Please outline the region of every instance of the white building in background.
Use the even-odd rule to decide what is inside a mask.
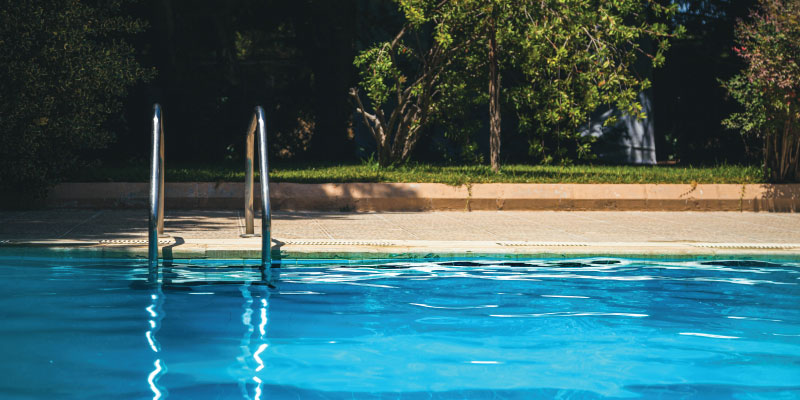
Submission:
[[[640,120],[613,108],[604,112],[593,114],[589,122],[580,133],[585,136],[589,135],[599,138],[593,149],[601,160],[617,163],[638,164],[656,164],[656,154],[652,97],[652,92],[648,90],[639,95],[639,100],[643,107],[643,111],[648,117]],[[617,122],[609,126],[603,126],[604,122],[612,116],[617,116]]]

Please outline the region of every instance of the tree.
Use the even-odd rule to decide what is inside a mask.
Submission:
[[[499,172],[501,140],[501,77],[500,70],[501,46],[505,38],[503,32],[508,32],[514,29],[513,20],[516,14],[524,11],[525,1],[513,0],[496,0],[490,1],[469,0],[461,2],[449,2],[439,18],[433,18],[440,21],[436,32],[440,32],[438,40],[449,44],[473,41],[474,45],[467,54],[460,55],[465,58],[466,69],[480,69],[484,64],[488,70],[489,132],[490,163],[494,172]],[[485,57],[473,57],[469,53],[482,54],[485,47]]]
[[[382,166],[387,166],[407,160],[419,138],[422,128],[435,110],[440,94],[439,84],[443,73],[451,62],[455,54],[471,43],[471,38],[457,44],[431,37],[434,18],[440,15],[447,2],[425,4],[426,10],[421,10],[406,0],[398,0],[401,9],[405,12],[406,22],[392,40],[378,43],[360,53],[353,62],[360,69],[361,85],[365,90],[368,101],[366,106],[357,88],[351,88],[350,94],[356,105],[356,110],[376,142],[378,163]]]
[[[126,35],[142,31],[145,26],[143,22],[119,15],[122,1],[45,0],[36,2],[4,0],[0,3],[0,73],[0,141],[0,195],[6,203],[29,204],[30,199],[41,199],[48,188],[56,183],[73,167],[79,164],[79,156],[89,150],[101,149],[111,141],[113,134],[106,129],[106,120],[120,109],[122,100],[131,84],[149,78],[154,73],[141,67],[133,57],[133,48],[122,39]]]
[[[356,104],[356,110],[376,142],[378,164],[384,167],[407,160],[418,139],[419,130],[427,118],[430,105],[435,95],[433,88],[436,81],[439,59],[431,60],[412,78],[411,84],[407,83],[409,79],[398,66],[399,58],[413,51],[401,42],[411,28],[405,26],[391,42],[386,42],[361,52],[354,62],[360,69],[363,84],[372,110],[363,104],[358,88],[351,88],[349,92]],[[434,54],[440,51],[432,49]],[[392,110],[387,112],[384,108]]]
[[[541,134],[552,133],[578,140],[579,152],[588,153],[588,145],[582,142],[577,128],[586,122],[590,113],[602,105],[612,105],[632,115],[643,116],[637,98],[638,93],[651,85],[648,80],[637,76],[632,67],[638,57],[648,57],[655,66],[662,64],[669,45],[668,38],[681,33],[679,28],[671,32],[666,24],[654,21],[667,19],[677,11],[677,5],[664,6],[652,1],[634,0],[468,0],[454,1],[402,0],[400,4],[407,17],[413,20],[433,23],[436,43],[444,48],[463,45],[469,51],[452,53],[467,60],[467,69],[486,71],[488,86],[491,164],[494,171],[499,171],[500,164],[502,79],[503,71],[512,71],[522,76],[505,90],[506,98],[517,109],[522,127],[532,126]],[[642,44],[649,40],[657,40],[655,51],[648,51]]]
[[[746,62],[746,68],[723,84],[733,98],[743,106],[743,112],[733,114],[723,122],[727,127],[740,130],[744,135],[754,136],[763,141],[764,173],[772,181],[796,181],[800,178],[800,3],[794,0],[760,0],[757,10],[753,11],[749,22],[740,21],[737,27],[738,46],[734,49]]]

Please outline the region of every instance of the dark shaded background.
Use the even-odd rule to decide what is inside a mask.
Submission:
[[[148,31],[131,39],[142,64],[157,68],[157,78],[134,88],[127,99],[123,117],[111,123],[118,139],[110,150],[95,155],[108,164],[144,161],[149,153],[147,134],[152,102],[160,102],[165,110],[167,160],[174,162],[212,163],[241,159],[244,133],[255,104],[263,105],[267,113],[271,155],[285,161],[354,161],[367,156],[371,138],[364,135],[347,97],[347,89],[358,82],[353,60],[358,51],[376,40],[385,40],[398,30],[403,18],[390,0],[243,0],[219,1],[153,0],[128,5],[127,12],[150,23]],[[723,130],[720,121],[735,109],[718,82],[731,76],[743,66],[732,52],[735,20],[746,15],[753,0],[681,0],[681,11],[673,23],[687,26],[688,37],[674,41],[664,67],[654,71],[654,94],[657,160],[694,164],[739,163],[754,162],[758,144],[745,142],[737,132]],[[434,123],[413,158],[428,161],[463,160],[458,143],[450,143]],[[531,162],[523,135],[515,135],[516,125],[512,112],[504,113],[504,162]],[[472,137],[479,147],[475,159],[487,154],[485,112],[472,112],[473,125],[481,126]]]

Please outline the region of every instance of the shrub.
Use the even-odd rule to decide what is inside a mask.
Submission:
[[[797,181],[800,177],[800,91],[800,3],[796,0],[760,0],[758,8],[751,13],[750,21],[739,21],[737,28],[738,46],[734,48],[735,52],[744,59],[747,65],[739,74],[723,84],[733,98],[742,105],[744,111],[733,114],[723,122],[726,127],[740,130],[744,135],[754,136],[763,141],[764,171],[767,178],[772,181]]]
[[[143,69],[135,60],[133,47],[123,40],[124,35],[139,32],[144,28],[143,22],[119,15],[122,1],[50,0],[34,1],[0,0],[0,126],[0,200],[6,205],[30,205],[32,200],[42,200],[47,190],[79,163],[82,152],[101,149],[111,141],[113,136],[104,126],[108,118],[119,110],[128,87],[140,80],[149,78],[154,72]]]

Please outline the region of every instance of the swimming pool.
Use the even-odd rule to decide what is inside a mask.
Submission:
[[[258,268],[221,261],[195,264],[168,263],[162,270],[163,284],[147,285],[147,264],[92,260],[72,261],[0,259],[0,353],[0,397],[18,399],[60,398],[103,399],[175,398],[186,399],[529,399],[541,398],[582,399],[649,398],[669,399],[764,398],[799,398],[800,389],[800,262],[757,260],[717,261],[642,260],[613,258],[474,260],[286,265],[274,270],[274,288],[263,283]]]

